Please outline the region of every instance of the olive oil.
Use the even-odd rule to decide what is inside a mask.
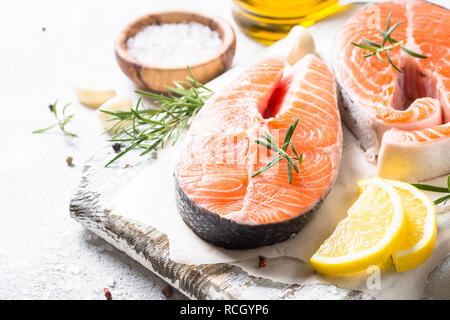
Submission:
[[[300,25],[307,27],[313,24],[319,20],[344,9],[345,7],[338,4],[339,0],[234,0],[232,11],[233,17],[240,28],[245,34],[258,41],[265,44],[270,44],[284,37],[294,25]]]

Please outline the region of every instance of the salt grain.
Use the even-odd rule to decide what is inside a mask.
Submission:
[[[151,25],[144,28],[133,37],[128,39],[127,44],[129,53],[138,60],[148,65],[164,67],[180,67],[191,66],[209,60],[219,53],[222,45],[218,32],[208,27],[196,22],[182,23],[169,23],[158,25]]]
[[[76,265],[71,265],[73,266],[69,266],[67,270],[69,270],[67,271],[73,274],[79,274],[81,270],[81,268],[80,267]]]
[[[112,277],[110,277],[107,279],[107,283],[109,287],[114,288],[116,284],[116,280]]]

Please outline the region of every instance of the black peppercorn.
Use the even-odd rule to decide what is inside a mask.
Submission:
[[[113,150],[117,153],[119,153],[121,149],[121,144],[119,143],[114,143],[112,146]]]

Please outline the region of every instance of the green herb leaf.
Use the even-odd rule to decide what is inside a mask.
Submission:
[[[409,54],[410,55],[417,58],[425,59],[429,58],[427,56],[416,53],[406,48],[405,46],[401,45],[402,50]]]
[[[287,165],[287,169],[288,179],[289,184],[293,183],[292,182],[292,171],[290,163],[288,161]]]
[[[436,192],[440,193],[444,193],[449,192],[447,188],[423,184],[411,184],[414,186],[419,189],[426,191]]]
[[[302,160],[303,154],[299,154],[295,149],[292,141],[291,140],[294,132],[299,121],[299,119],[296,119],[293,124],[290,125],[285,135],[281,148],[277,145],[272,136],[268,133],[264,133],[259,137],[263,138],[255,140],[255,143],[264,147],[268,149],[276,152],[273,158],[263,167],[254,173],[252,177],[256,176],[265,171],[271,168],[285,158],[287,161],[287,171],[289,184],[293,183],[292,182],[292,167],[296,173],[299,173],[299,169],[293,160],[298,160],[300,165],[302,164]],[[294,155],[295,153],[296,158],[291,157],[287,152],[287,151],[290,146]]]
[[[255,172],[252,176],[252,177],[256,176],[265,171],[269,169],[275,165],[283,159],[283,157],[277,156],[279,157],[275,157],[270,161],[262,168]]]
[[[392,16],[392,11],[390,11],[390,13],[388,15],[387,24],[386,29],[389,29],[390,27],[391,20]]]
[[[48,127],[41,129],[32,131],[33,134],[40,133],[47,131],[58,125],[58,123],[54,123],[56,124],[51,125]]]
[[[380,48],[382,47],[378,44],[367,39],[363,38],[362,37],[361,41],[366,42],[369,46],[378,47],[376,48]]]
[[[400,46],[402,50],[413,57],[423,59],[427,59],[427,56],[414,52],[408,49],[403,45],[403,41],[398,41],[391,37],[392,32],[403,22],[401,21],[398,22],[391,27],[392,10],[388,16],[386,28],[386,31],[379,29],[380,34],[384,37],[380,45],[375,42],[364,38],[359,41],[366,43],[366,44],[351,42],[351,44],[363,49],[362,54],[364,58],[367,58],[376,55],[379,60],[383,63],[386,63],[380,54],[383,50],[386,54],[387,59],[394,69],[401,73],[404,73],[400,68],[395,65],[390,55],[390,51],[398,46]],[[365,50],[373,51],[370,53],[365,53],[364,49]],[[385,46],[388,41],[392,46]]]
[[[290,143],[291,149],[294,153],[296,156],[298,160],[300,165],[302,164],[303,156],[303,154],[301,154],[299,155],[294,147],[293,142],[292,144],[292,140]]]
[[[126,142],[127,146],[110,161],[105,165],[108,166],[127,153],[134,149],[143,149],[140,155],[144,155],[158,148],[171,141],[173,146],[178,141],[185,128],[189,126],[193,118],[203,106],[208,98],[212,95],[212,91],[208,88],[194,79],[191,68],[187,67],[191,75],[184,81],[174,83],[174,86],[165,86],[169,90],[169,94],[160,94],[139,90],[134,91],[141,96],[135,108],[128,111],[102,111],[112,116],[111,120],[118,121],[112,128],[113,132],[110,142]],[[150,97],[158,107],[152,108],[140,108],[143,97]]]
[[[282,150],[285,151],[286,151],[288,147],[292,137],[293,133],[294,132],[299,121],[299,119],[296,119],[294,123],[291,125],[289,127],[285,135],[284,142],[283,140]]]
[[[434,199],[434,204],[436,205],[443,202],[448,200],[449,198],[450,200],[450,176],[449,174],[447,177],[447,187],[442,187],[430,185],[422,184],[411,184],[414,186],[419,189],[427,191],[435,192],[440,193],[449,193],[449,194],[435,200]]]
[[[384,35],[383,41],[382,42],[381,47],[384,47],[386,43],[390,37],[391,33],[403,22],[401,21],[395,24],[395,25],[388,29]]]
[[[375,48],[369,45],[359,44],[361,43],[350,42],[354,45],[363,49],[374,51],[377,51],[377,48],[379,48],[379,46],[375,47]]]
[[[389,62],[398,72],[403,73],[403,71],[394,64],[390,57],[389,51],[386,51],[386,56]]]
[[[444,196],[435,200],[434,203],[436,205],[441,203],[450,199],[450,194],[445,196]]]
[[[36,134],[45,132],[53,128],[58,126],[63,133],[68,136],[76,137],[77,135],[74,133],[65,130],[65,126],[71,121],[74,115],[70,115],[66,116],[66,111],[70,104],[71,103],[67,103],[62,109],[62,116],[60,117],[58,116],[57,107],[57,99],[52,106],[52,112],[57,122],[45,128],[32,131],[33,134]]]

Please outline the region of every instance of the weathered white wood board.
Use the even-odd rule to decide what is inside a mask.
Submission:
[[[136,175],[147,166],[152,165],[151,157],[139,157],[138,152],[132,153],[108,168],[104,167],[105,163],[115,155],[112,148],[108,145],[98,152],[85,164],[80,185],[70,204],[71,217],[122,251],[171,284],[189,297],[195,299],[372,299],[369,295],[362,292],[340,288],[330,285],[290,285],[250,276],[238,267],[226,264],[192,266],[175,263],[169,259],[169,243],[166,236],[154,228],[110,214],[105,208],[119,188]]]

